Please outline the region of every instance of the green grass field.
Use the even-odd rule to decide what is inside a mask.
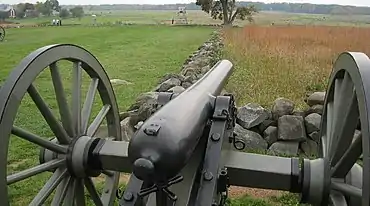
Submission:
[[[0,57],[1,67],[0,76],[2,83],[6,79],[13,67],[17,65],[23,58],[31,52],[41,47],[52,44],[67,43],[76,44],[85,48],[95,55],[102,64],[111,79],[123,79],[131,84],[117,85],[114,89],[120,110],[125,110],[135,99],[141,93],[152,90],[156,85],[160,77],[169,72],[178,72],[187,56],[193,52],[209,37],[212,29],[203,27],[194,27],[190,28],[178,27],[148,26],[125,26],[121,27],[92,28],[84,27],[61,27],[8,29],[6,40],[0,44]],[[18,138],[12,136],[8,159],[8,174],[26,169],[37,164],[39,151],[36,146]],[[16,121],[16,125],[44,137],[51,137],[52,133],[29,97],[25,96],[18,113]],[[17,183],[10,186],[11,205],[27,205],[44,184],[48,173],[46,173]],[[49,71],[45,71],[38,76],[35,85],[51,109],[57,114],[55,97]],[[67,92],[71,92],[71,81],[70,66],[65,61],[61,66],[62,75]],[[83,80],[83,95],[87,90],[89,84],[86,73]],[[97,106],[93,112],[93,117],[101,109]]]

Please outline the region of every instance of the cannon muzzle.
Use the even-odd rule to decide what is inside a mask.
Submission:
[[[233,66],[231,62],[227,60],[221,60],[213,67],[200,79],[177,97],[166,104],[149,118],[145,122],[134,135],[129,143],[128,152],[129,159],[133,165],[133,172],[136,177],[144,181],[165,182],[177,175],[186,164],[196,147],[206,125],[208,120],[213,115],[215,96],[220,94],[230,75],[231,75]]]

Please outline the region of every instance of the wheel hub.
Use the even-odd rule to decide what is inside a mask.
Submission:
[[[102,171],[97,169],[92,168],[91,160],[91,156],[92,152],[96,145],[99,140],[98,138],[93,138],[86,136],[82,136],[77,138],[74,138],[68,148],[68,151],[65,158],[65,155],[58,154],[44,148],[40,148],[40,155],[39,159],[41,164],[61,157],[67,159],[67,168],[70,175],[80,178],[89,177],[95,177],[100,175]],[[57,142],[57,140],[53,138],[52,142]]]
[[[330,170],[326,160],[322,158],[317,159],[313,160],[304,159],[301,171],[302,182],[302,186],[301,203],[308,203],[314,205],[320,205],[324,206],[328,205],[328,201],[330,192]]]

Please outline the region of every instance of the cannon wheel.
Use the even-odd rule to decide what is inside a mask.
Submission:
[[[75,142],[85,136],[93,137],[104,120],[107,122],[108,135],[118,141],[122,140],[120,130],[119,113],[114,93],[108,77],[102,66],[94,56],[82,48],[72,45],[65,44],[47,46],[33,52],[25,58],[12,72],[1,88],[0,93],[0,170],[0,205],[10,205],[8,197],[9,185],[45,172],[53,172],[52,176],[34,198],[29,205],[44,205],[46,201],[52,201],[52,205],[60,205],[61,201],[68,205],[74,205],[73,201],[78,205],[85,205],[85,190],[95,205],[113,205],[116,195],[120,173],[109,171],[99,171],[95,176],[87,174],[72,174],[70,167],[76,171],[82,164],[77,165],[70,159],[85,155],[82,149],[72,147]],[[11,137],[26,140],[42,148],[40,154],[40,164],[36,166],[14,174],[7,174],[7,153]],[[15,125],[15,118],[21,102],[27,92],[49,126],[55,138],[51,141],[36,135],[37,131],[27,131]],[[49,70],[54,88],[56,100],[60,115],[60,122],[55,116],[37,90],[34,82],[37,76],[45,69]],[[72,68],[72,82],[71,107],[69,107],[66,99],[67,95],[64,89],[59,71],[61,67],[57,64],[60,60],[68,61]],[[83,107],[81,109],[81,99],[82,70],[87,73],[91,81]],[[89,122],[95,94],[99,93],[102,104],[101,110],[93,119],[91,125]],[[103,192],[98,192],[91,178],[98,175],[103,176],[102,181]],[[72,152],[82,153],[75,156],[71,155]],[[45,159],[47,153],[53,158]],[[55,192],[53,198],[49,195]],[[80,168],[79,172],[86,172]]]
[[[303,202],[307,202],[315,205],[327,205],[370,206],[369,158],[370,144],[369,140],[370,130],[370,60],[364,53],[346,52],[340,55],[336,61],[330,78],[325,101],[321,125],[320,145],[319,149],[320,159],[305,161],[303,165],[304,178],[302,196]]]
[[[1,25],[0,28],[0,42],[4,40],[5,38],[5,33],[6,35],[5,30]]]

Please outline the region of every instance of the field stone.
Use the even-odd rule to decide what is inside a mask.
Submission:
[[[264,108],[257,104],[253,103],[248,103],[248,104],[239,108],[238,107],[236,122],[244,128],[249,129],[260,124],[265,120],[268,119],[269,115],[267,111]]]
[[[130,116],[130,112],[126,111],[125,112],[121,112],[119,113],[119,117],[120,121],[121,121]]]
[[[210,65],[208,65],[203,67],[202,66],[201,72],[203,75],[207,73],[211,68]]]
[[[125,118],[123,121],[120,122],[121,128],[121,135],[123,139],[127,139],[129,140],[131,139],[133,135],[135,130],[133,126],[131,124],[130,117]]]
[[[192,83],[192,82],[197,80],[197,79],[196,75],[188,75],[190,76],[186,76],[183,81],[184,82]]]
[[[318,105],[322,105],[324,104],[326,92],[315,92],[309,96],[306,101],[309,106]]]
[[[274,119],[278,119],[280,117],[284,115],[290,115],[293,113],[295,105],[293,104],[295,103],[290,100],[285,98],[280,97],[282,98],[277,98],[274,102],[274,104],[272,108],[272,112],[273,116]]]
[[[186,88],[184,88],[181,86],[177,86],[173,87],[167,91],[180,94],[181,93],[186,90],[184,89]]]
[[[274,143],[273,143],[268,150],[268,152],[267,153],[271,155],[285,155],[294,156],[298,154],[299,142],[289,142],[279,141]]]
[[[181,81],[179,79],[175,78],[174,79],[173,77],[165,81],[158,86],[156,86],[158,87],[154,90],[158,92],[163,92],[167,91],[171,88],[175,86],[179,86],[181,85]]]
[[[134,84],[130,82],[122,79],[112,79],[110,80],[111,84],[120,85],[129,85]]]
[[[266,119],[268,120],[264,120],[258,127],[259,127],[259,131],[263,131],[262,132],[266,130],[269,126],[275,126],[276,128],[277,124],[277,121],[276,121],[270,119]]]
[[[310,107],[306,110],[305,114],[306,112],[306,116],[310,114],[315,113],[322,115],[323,111],[323,105],[314,105]]]
[[[313,156],[318,154],[318,145],[315,141],[308,139],[304,142],[302,142],[300,146],[302,151],[308,156]]]
[[[306,116],[304,111],[294,111],[292,115],[298,116],[302,116],[304,118]]]
[[[190,87],[191,85],[192,87],[192,83],[188,82],[184,82],[180,85],[185,89],[186,89]]]
[[[157,105],[150,104],[146,103],[145,103],[141,105],[137,112],[137,119],[138,123],[140,121],[144,121],[150,117],[151,115],[155,113],[157,109]]]
[[[157,104],[158,94],[157,92],[147,92],[139,95],[136,99],[135,103],[128,108],[128,111],[130,111],[134,110],[139,109],[141,105],[145,103],[153,105]]]
[[[240,126],[241,125],[236,124],[234,129],[235,135],[236,133],[236,138],[241,140],[244,141],[246,148],[245,146],[245,150],[251,151],[260,150],[266,150],[268,146],[267,142],[263,139],[261,135],[255,132],[247,130]]]
[[[183,75],[186,77],[187,76],[194,76],[192,75],[197,76],[199,74],[201,74],[201,68],[197,67],[188,66],[184,68],[181,73]]]
[[[312,113],[304,118],[305,125],[306,127],[306,131],[307,133],[311,133],[315,131],[319,131],[320,129],[321,117],[322,116],[316,113]]]
[[[318,143],[320,142],[320,135],[319,131],[315,131],[313,132],[308,134],[309,138]]]
[[[268,144],[269,145],[271,145],[277,141],[278,135],[278,128],[274,126],[269,126],[263,133],[263,137],[264,137]]]
[[[304,124],[304,120],[302,116],[286,115],[284,115],[278,119],[278,140],[291,141],[305,141],[306,139],[306,133]]]
[[[172,73],[168,73],[166,74],[160,79],[159,84],[160,84],[168,80],[168,79],[175,78],[181,81],[184,81],[185,77],[183,75],[179,74]]]

